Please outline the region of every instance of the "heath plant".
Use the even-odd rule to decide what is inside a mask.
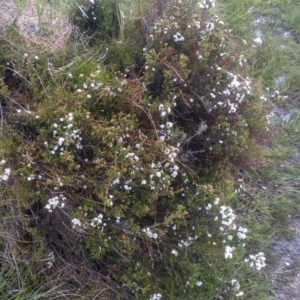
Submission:
[[[62,289],[71,290],[79,300],[87,290],[90,298],[113,299],[181,299],[248,298],[252,293],[249,283],[263,282],[264,275],[259,271],[266,266],[266,255],[258,248],[254,251],[247,248],[249,230],[235,210],[243,205],[243,198],[238,196],[234,175],[238,170],[262,161],[262,151],[259,142],[268,137],[265,101],[258,86],[248,78],[245,58],[233,52],[233,37],[217,15],[214,1],[169,1],[167,7],[163,5],[164,15],[155,20],[144,38],[139,39],[142,48],[130,50],[135,38],[126,28],[121,32],[113,19],[98,20],[100,13],[109,18],[112,9],[118,18],[119,10],[111,6],[111,1],[90,1],[87,9],[81,5],[78,13],[83,15],[79,25],[90,35],[94,33],[95,43],[90,44],[91,55],[85,54],[62,67],[55,64],[49,67],[47,56],[26,56],[15,60],[13,71],[20,70],[20,84],[25,84],[22,93],[28,95],[22,104],[14,97],[17,89],[16,84],[9,86],[9,76],[1,86],[2,108],[4,112],[0,149],[0,183],[5,201],[6,193],[12,195],[10,207],[17,207],[23,218],[17,221],[21,229],[18,239],[30,244],[29,257],[38,256],[43,263],[34,267],[37,285],[58,273],[63,278]],[[102,38],[109,48],[104,54],[94,47],[98,42]],[[122,47],[116,48],[117,41],[123,33]],[[4,216],[9,217],[13,211],[3,209]],[[129,51],[126,60],[121,56],[122,51]],[[256,299],[264,299],[262,290]],[[115,55],[110,55],[110,49],[116,49]],[[92,13],[91,8],[97,8],[98,12]],[[20,259],[25,259],[21,252]]]

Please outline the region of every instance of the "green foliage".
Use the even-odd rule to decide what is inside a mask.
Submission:
[[[258,239],[271,233],[268,224],[260,224],[249,233],[250,241],[256,247],[248,248],[245,242],[248,230],[239,224],[251,225],[251,218],[239,218],[230,206],[238,210],[249,201],[235,183],[235,171],[263,162],[263,152],[258,142],[268,138],[266,111],[259,84],[253,84],[247,76],[248,71],[244,58],[235,52],[234,38],[215,14],[212,7],[202,9],[194,0],[189,3],[171,1],[169,7],[164,7],[164,1],[158,1],[165,13],[162,18],[155,18],[145,35],[136,39],[136,33],[141,31],[143,24],[134,20],[123,26],[121,18],[121,4],[117,1],[97,1],[80,6],[74,21],[92,42],[87,50],[82,50],[88,43],[82,41],[80,57],[72,52],[71,63],[68,55],[78,40],[69,41],[70,47],[52,59],[44,52],[26,55],[22,52],[8,56],[8,44],[2,54],[13,65],[12,71],[18,75],[18,82],[14,82],[14,75],[6,77],[0,91],[7,107],[0,147],[0,184],[3,188],[3,199],[10,195],[11,207],[17,207],[21,216],[18,226],[25,232],[17,237],[30,245],[29,256],[36,260],[46,259],[48,264],[33,266],[32,277],[39,276],[36,285],[58,273],[65,279],[60,290],[70,290],[79,299],[99,297],[106,299],[155,299],[155,295],[162,294],[164,299],[213,299],[217,296],[233,299],[242,295],[240,284],[247,300],[254,297],[250,287],[256,284],[260,277],[244,260],[250,253],[260,251]],[[249,206],[251,213],[263,214],[258,207]],[[3,215],[7,217],[11,214],[3,208]],[[89,282],[82,282],[83,277],[90,278]],[[263,290],[256,299],[263,299]],[[18,254],[21,260],[25,254]]]
[[[114,38],[118,38],[119,34],[122,33],[122,22],[120,13],[119,0],[94,0],[96,1],[84,2],[80,5],[79,3],[79,9],[74,17],[75,24],[78,25],[81,30],[86,32],[89,35],[96,35],[96,38],[105,39]]]

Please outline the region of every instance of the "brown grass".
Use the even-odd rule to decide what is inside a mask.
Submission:
[[[14,1],[15,0],[0,0],[0,31],[4,31],[9,27],[15,24],[20,35],[24,38],[25,42],[29,48],[43,48],[49,50],[51,54],[62,50],[69,39],[71,35],[73,27],[67,15],[61,15],[47,4],[43,6],[42,12],[39,13],[36,6],[32,0],[29,0],[24,7],[18,7]]]

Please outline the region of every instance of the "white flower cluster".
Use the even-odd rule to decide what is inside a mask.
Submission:
[[[35,178],[36,177],[32,174],[29,174],[31,175],[27,177],[28,182],[29,181],[33,181]]]
[[[162,297],[160,293],[156,294],[154,294],[150,296],[149,300],[160,300],[161,298]]]
[[[228,85],[230,91],[228,92],[235,93],[238,103],[242,103],[243,99],[244,99],[245,95],[250,95],[251,93],[251,81],[248,77],[244,78],[243,77],[239,75],[235,75],[229,72],[227,72],[228,76],[231,78],[231,82]]]
[[[237,109],[237,104],[233,103],[231,103],[230,99],[227,99],[227,103],[229,107],[230,108],[228,112],[229,114],[231,113],[235,113]]]
[[[231,226],[236,217],[236,216],[233,212],[233,211],[230,207],[226,206],[221,206],[220,209],[220,213],[222,217],[222,222],[221,220],[222,225],[224,225],[228,227]]]
[[[228,113],[236,113],[236,112],[238,108],[239,104],[241,104],[246,96],[251,94],[251,81],[248,77],[244,78],[242,76],[233,74],[234,73],[227,72],[228,79],[230,79],[230,81],[227,85],[227,87],[222,91],[217,93],[219,94],[221,98],[227,98],[222,101],[218,101],[212,108],[212,109],[216,109],[218,107],[227,107],[229,108]],[[216,70],[219,70],[218,66]],[[231,99],[230,101],[229,97],[233,98]]]
[[[116,141],[119,143],[123,142],[125,140],[123,139],[130,138],[130,135],[129,130],[133,128],[124,127],[123,129],[122,127],[122,132],[123,130],[122,135],[120,132],[120,135],[118,139]]]
[[[196,283],[196,287],[197,286],[199,287],[203,285],[203,282],[201,281],[197,281]]]
[[[254,40],[253,38],[253,42],[259,45],[263,44],[262,43],[262,40],[260,36],[256,37]]]
[[[215,23],[211,22],[207,22],[206,25],[206,27],[205,27],[207,31],[213,31],[215,28]]]
[[[197,29],[200,29],[201,27],[201,22],[197,20],[194,20],[194,24]]]
[[[177,147],[169,146],[168,144],[165,150],[164,154],[167,155],[169,163],[173,163],[175,158],[177,157],[177,152],[178,154],[179,150]],[[168,165],[165,165],[165,167],[168,167]]]
[[[128,157],[130,161],[131,159],[132,163],[134,161],[132,160],[139,161],[139,157],[133,152],[129,152],[125,157],[127,159]]]
[[[158,109],[162,118],[165,122],[164,124],[159,125],[159,139],[163,142],[168,139],[172,137],[173,133],[173,131],[172,129],[174,124],[166,119],[171,112],[171,107],[167,105],[161,104],[158,107]],[[176,99],[176,95],[172,98],[175,100]],[[175,106],[176,102],[174,105]]]
[[[103,220],[103,214],[100,213],[97,217],[93,218],[90,224],[93,228],[101,224],[102,224]]]
[[[179,168],[177,165],[174,166],[170,168],[171,172],[171,176],[174,178],[177,177]]]
[[[159,33],[164,32],[162,33],[167,34],[172,28],[173,27],[169,24],[161,24],[161,23],[158,19],[155,24],[153,28],[154,29],[156,33]]]
[[[82,225],[81,221],[79,219],[75,218],[73,219],[72,219],[71,223],[72,221],[72,226],[73,228],[77,227],[81,227]]]
[[[156,239],[158,238],[158,234],[157,233],[153,233],[149,227],[145,227],[147,228],[142,229],[142,233],[143,231],[148,237]]]
[[[51,268],[53,265],[54,260],[55,262],[55,258],[53,252],[50,252],[47,258],[45,259],[48,260],[47,265],[48,268]]]
[[[240,291],[240,286],[239,282],[235,279],[232,279],[230,282],[230,283],[234,290],[236,294],[236,297],[244,296],[242,295],[244,294],[243,291]]]
[[[50,152],[50,153],[54,155],[58,153],[63,156],[65,150],[72,144],[76,144],[75,145],[77,149],[81,149],[82,147],[81,142],[82,138],[80,136],[80,130],[78,129],[74,129],[73,126],[74,126],[72,122],[74,118],[73,113],[68,113],[68,115],[64,118],[60,118],[60,122],[59,124],[55,123],[51,124],[52,128],[54,128],[53,133],[53,137],[57,138],[57,142],[56,144]],[[48,145],[47,141],[43,144]],[[61,133],[61,136],[59,136],[59,133]]]
[[[53,208],[54,209],[57,207],[63,208],[65,205],[64,201],[66,200],[66,196],[65,198],[61,193],[59,196],[55,196],[55,197],[49,199],[47,205],[45,207],[49,212],[53,212]]]
[[[245,239],[247,238],[246,233],[247,235],[248,230],[247,228],[239,227],[238,230],[237,235],[239,238],[240,239]]]
[[[233,252],[235,249],[235,247],[232,247],[227,245],[225,248],[225,255],[224,253],[225,259],[232,258],[233,256]]]
[[[160,185],[160,190],[161,190],[166,187],[170,184],[170,180],[166,177],[165,178],[165,173],[164,166],[166,168],[170,168],[170,163],[166,163],[165,166],[160,162],[154,163],[153,161],[150,166],[152,170],[150,171],[151,173],[149,176],[150,189],[154,190],[156,189],[156,184],[154,179],[155,177],[157,178],[163,183],[161,187]]]
[[[5,168],[3,173],[4,174],[0,175],[0,180],[3,181],[7,181],[9,178],[11,171],[11,169],[9,168]],[[5,160],[2,160],[0,163],[0,165],[5,164]]]
[[[237,237],[241,240],[245,240],[247,237],[248,229],[240,226],[238,228],[234,221],[236,219],[236,215],[234,214],[232,209],[228,206],[220,206],[220,217],[215,215],[214,220],[218,222],[219,222],[221,221],[221,225],[219,229],[220,229],[221,234],[227,238],[227,241],[225,238],[223,241],[224,244],[229,241],[233,241],[233,235],[228,233],[230,233],[235,230]],[[225,245],[225,251],[224,255],[226,259],[231,258],[233,257],[233,253],[236,247],[228,245]],[[205,208],[207,213],[214,212],[214,208],[215,209],[211,203],[208,203]],[[213,202],[214,206],[218,206],[220,202],[220,198],[216,198]],[[207,235],[208,237],[212,237],[212,235],[208,233]]]
[[[199,7],[202,9],[209,9],[213,7],[215,7],[215,0],[203,0],[203,1],[198,3]]]
[[[161,141],[165,141],[165,140],[170,138],[173,134],[172,130],[170,129],[173,127],[173,123],[171,122],[166,122],[166,124],[162,124],[159,126],[160,130],[159,129],[160,134],[159,138]]]
[[[270,112],[270,114],[266,115],[266,120],[268,125],[270,125],[273,121],[275,116],[274,112]]]
[[[195,283],[197,287],[201,287],[203,284],[203,282],[199,280],[197,281],[195,282],[197,283]],[[190,285],[191,281],[190,283],[191,278],[191,276],[188,281],[187,280],[186,285]]]
[[[249,259],[245,259],[245,262],[250,262],[249,265],[251,267],[257,270],[262,270],[260,269],[266,266],[266,259],[263,252],[259,252],[258,254],[254,255],[249,255]]]
[[[179,244],[178,242],[178,247],[181,248],[184,246],[185,247],[187,247],[191,245],[192,243],[191,241],[195,239],[191,237],[189,237],[189,241],[180,240]]]
[[[160,104],[158,108],[159,110],[160,112],[161,110],[161,117],[164,117],[171,113],[171,108],[167,106],[166,108],[163,104]]]
[[[122,149],[128,153],[124,156],[132,162],[132,169],[129,173],[132,175],[131,179],[121,182],[120,178],[116,178],[111,182],[110,187],[115,187],[120,184],[126,191],[132,191],[132,183],[135,179],[134,177],[136,173],[140,174],[138,181],[140,185],[148,187],[152,190],[156,190],[157,189],[161,191],[168,188],[171,183],[170,177],[176,178],[180,171],[179,166],[175,164],[175,160],[177,156],[179,149],[175,147],[168,145],[164,145],[164,152],[165,158],[163,163],[159,161],[157,162],[152,161],[148,168],[142,167],[139,164],[139,159],[138,155],[134,152],[129,152],[124,148]],[[136,144],[136,149],[142,149],[141,144]],[[171,177],[167,176],[168,173]]]
[[[173,38],[175,42],[180,42],[185,40],[185,39],[181,34],[177,32],[177,33],[173,35]]]
[[[111,186],[116,186],[114,185],[120,184],[120,180],[121,179],[117,178],[113,180],[111,184]]]

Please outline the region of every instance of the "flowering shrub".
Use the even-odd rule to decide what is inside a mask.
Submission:
[[[35,84],[32,88],[33,100],[26,109],[11,102],[9,117],[5,121],[6,140],[13,132],[13,140],[0,145],[1,165],[5,167],[0,175],[0,184],[14,194],[32,222],[29,232],[34,243],[41,246],[44,253],[52,253],[46,272],[68,269],[69,263],[89,261],[86,273],[93,272],[97,282],[99,273],[106,277],[102,279],[103,286],[120,286],[106,295],[122,293],[130,299],[207,299],[220,295],[243,296],[242,284],[231,278],[237,264],[248,265],[240,258],[245,254],[248,229],[244,227],[229,202],[235,199],[234,183],[229,181],[231,166],[244,167],[250,163],[248,157],[259,157],[257,139],[264,135],[265,122],[263,102],[257,95],[250,79],[242,75],[244,59],[231,52],[230,35],[219,18],[209,11],[215,7],[214,1],[200,1],[196,8],[181,1],[170,1],[170,8],[163,18],[155,22],[145,42],[143,56],[137,59],[138,64],[143,60],[146,64],[137,72],[130,65],[127,70],[91,59],[86,62],[75,60],[71,72],[58,68],[50,81],[46,79],[42,93]],[[250,266],[259,270],[266,265],[260,252],[258,256],[250,255]],[[227,177],[217,181],[220,168]],[[96,1],[91,1],[89,7],[98,7]],[[43,59],[36,66],[42,69]],[[35,74],[30,80],[36,82]],[[104,9],[108,2],[104,1]]]
[[[228,50],[228,35],[224,34],[223,22],[216,17],[204,17],[200,14],[187,17],[185,4],[181,3],[171,9],[167,17],[156,22],[151,32],[150,40],[146,48],[146,58],[145,77],[149,83],[150,104],[162,103],[158,107],[168,106],[168,111],[163,110],[161,115],[166,121],[175,120],[181,136],[174,136],[173,139],[181,140],[181,147],[185,153],[184,157],[193,157],[194,161],[198,161],[205,165],[218,164],[231,160],[247,163],[247,158],[255,143],[257,128],[265,122],[265,117],[260,99],[257,100],[249,78],[245,78],[234,70],[235,61],[239,61],[239,65],[243,68],[243,61]],[[257,121],[253,122],[247,112],[250,104],[255,111]],[[204,3],[200,5],[211,6],[214,2]],[[179,34],[178,28],[183,28]],[[170,140],[171,136],[164,137]]]

